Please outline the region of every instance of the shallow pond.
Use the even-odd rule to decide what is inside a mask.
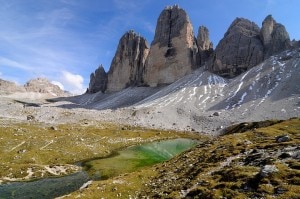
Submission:
[[[153,142],[126,148],[126,149],[116,152],[109,156],[104,158],[95,159],[83,162],[83,171],[67,176],[56,178],[49,178],[27,182],[18,182],[0,185],[0,199],[5,198],[44,198],[44,199],[57,197],[77,190],[86,182],[91,179],[96,180],[101,180],[121,174],[131,172],[146,166],[148,166],[171,159],[174,156],[196,145],[197,141],[189,139],[179,138],[175,139]]]
[[[180,153],[196,145],[197,141],[189,139],[179,138],[178,139],[159,141],[130,147],[111,155],[111,156],[104,158],[97,159],[85,162],[83,165],[85,169],[93,179],[105,179],[125,173],[131,172],[143,167],[148,166],[171,159],[171,158]]]

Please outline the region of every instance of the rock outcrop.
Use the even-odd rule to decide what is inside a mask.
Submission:
[[[203,66],[208,59],[211,54],[212,54],[213,50],[213,44],[210,40],[209,36],[209,32],[207,28],[204,26],[200,26],[198,30],[197,43],[199,53],[199,57],[197,63],[198,61],[198,65]]]
[[[107,88],[107,83],[108,79],[107,74],[104,69],[102,65],[100,65],[98,69],[94,70],[96,71],[90,75],[90,80],[89,87],[87,92],[90,93],[95,93],[100,91],[104,93]]]
[[[272,55],[273,55],[287,49],[291,47],[291,43],[288,32],[287,32],[285,28],[282,24],[278,23],[273,19],[272,15],[268,15],[264,20],[262,24],[262,28],[260,32],[261,39],[263,43],[264,47],[264,57],[265,59]]]
[[[232,77],[237,75],[258,64],[263,61],[264,57],[264,48],[262,43],[260,39],[260,29],[255,23],[243,18],[236,18],[233,22],[225,34],[223,39],[219,43],[216,48],[209,67],[209,69],[213,72],[226,77]]]
[[[18,86],[16,83],[9,81],[1,79],[0,80],[0,94],[10,94],[16,92],[25,92],[25,88],[22,86]]]
[[[65,91],[61,90],[59,86],[52,84],[48,79],[44,78],[37,78],[35,79],[29,80],[24,86],[25,90],[28,92],[34,92],[38,93],[49,94],[53,96],[62,96],[66,95]]]
[[[198,50],[194,36],[192,25],[186,12],[176,5],[174,6],[169,6],[164,9],[158,18],[157,23],[154,40],[151,44],[150,52],[147,61],[145,69],[145,83],[150,86],[154,86],[171,83],[188,74],[192,71],[193,65],[197,65],[196,61]]]
[[[144,73],[145,62],[149,52],[149,47],[146,39],[137,34],[132,30],[124,34],[120,40],[116,53],[112,61],[108,74],[108,80],[107,91],[111,92],[118,91],[130,86],[134,86],[143,85],[144,83],[143,75]]]

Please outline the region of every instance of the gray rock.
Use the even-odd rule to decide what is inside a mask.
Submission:
[[[273,173],[278,172],[278,170],[276,166],[274,165],[266,165],[262,167],[259,174],[260,174],[261,177],[266,177]]]
[[[146,39],[137,34],[132,30],[130,30],[124,34],[120,40],[116,53],[112,61],[108,74],[108,80],[107,91],[111,92],[115,91],[119,91],[127,87],[132,86],[138,86],[144,84],[144,72],[145,62],[149,52],[149,48]]]
[[[207,28],[204,26],[200,26],[198,30],[197,42],[199,54],[199,60],[197,64],[201,66],[203,66],[206,62],[210,56],[213,52],[213,44],[210,40],[209,36],[209,32]]]
[[[197,63],[196,62],[196,58],[198,54],[198,50],[191,23],[187,14],[184,10],[175,5],[166,7],[161,13],[158,19],[154,39],[151,45],[150,52],[147,60],[145,74],[145,83],[153,87],[163,84],[169,84],[190,73]]]
[[[36,118],[32,115],[27,115],[27,119],[28,121],[33,120]]]
[[[265,59],[272,55],[276,54],[285,50],[291,47],[291,43],[288,32],[287,32],[285,28],[282,24],[278,23],[273,19],[272,15],[268,15],[264,20],[262,24],[262,28],[260,34],[260,36],[264,46],[264,57]]]
[[[48,79],[44,78],[38,78],[30,80],[24,85],[25,90],[28,92],[33,92],[49,94],[57,96],[62,96],[66,95],[65,91],[61,90],[59,86],[52,84]]]
[[[260,29],[255,23],[243,18],[236,18],[231,25],[225,34],[223,39],[220,41],[215,50],[215,52],[211,59],[211,63],[209,67],[209,70],[225,77],[232,77],[236,76],[263,61],[264,49],[261,41],[259,36],[260,34]]]
[[[220,116],[220,113],[219,112],[215,112],[214,111],[213,116]]]
[[[90,81],[88,91],[90,93],[95,93],[100,91],[104,93],[107,88],[107,74],[104,69],[102,65],[100,65],[98,69],[93,73],[90,76]]]
[[[16,85],[14,82],[11,82],[6,80],[0,79],[0,94],[9,94],[17,92],[25,92],[25,91],[24,87]]]
[[[281,135],[276,137],[276,142],[282,143],[280,142],[286,142],[290,140],[290,137],[287,135]]]

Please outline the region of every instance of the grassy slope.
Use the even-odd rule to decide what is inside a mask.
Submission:
[[[300,198],[300,166],[299,159],[289,158],[279,158],[278,156],[284,148],[300,146],[300,119],[293,119],[281,122],[270,123],[271,126],[265,125],[257,128],[249,129],[245,132],[225,135],[205,141],[196,147],[178,156],[167,162],[135,172],[119,176],[115,178],[103,181],[95,181],[87,188],[83,190],[75,192],[65,198],[72,198],[76,197],[85,198],[161,198],[179,198],[183,196],[187,198],[272,198]],[[276,166],[278,172],[273,173],[266,177],[261,177],[259,174],[260,168],[267,164]],[[283,134],[287,134],[293,139],[287,142],[279,143],[275,142],[275,137]]]
[[[1,156],[0,169],[0,181],[9,181],[9,179],[23,180],[56,175],[45,170],[45,166],[50,166],[50,168],[55,168],[55,166],[62,166],[70,173],[76,171],[77,167],[70,165],[83,160],[98,157],[103,157],[109,155],[114,150],[144,142],[149,142],[155,140],[179,137],[195,137],[195,135],[184,133],[176,133],[168,131],[162,131],[128,127],[126,126],[116,126],[112,124],[104,124],[96,123],[90,126],[84,121],[77,124],[66,124],[53,127],[44,124],[32,122],[28,123],[21,123],[0,119],[0,152]],[[33,173],[31,176],[31,170]]]

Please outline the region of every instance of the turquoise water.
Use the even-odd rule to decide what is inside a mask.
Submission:
[[[189,139],[179,138],[177,139],[160,141],[136,146],[130,147],[115,154],[110,157],[104,158],[88,161],[83,164],[85,169],[88,173],[93,179],[105,179],[125,173],[131,172],[143,167],[148,166],[171,159],[171,158],[180,153],[196,145],[197,141]]]
[[[172,157],[196,145],[197,141],[189,139],[178,138],[178,139],[159,141],[131,147],[125,149],[115,153],[109,157],[91,160],[83,163],[83,171],[67,176],[56,178],[47,178],[39,180],[27,182],[17,182],[0,185],[0,199],[26,199],[30,198],[33,199],[37,198],[49,199],[67,194],[77,190],[86,182],[91,179],[96,180],[102,180],[125,173],[131,172],[146,166],[148,166],[171,159]]]

